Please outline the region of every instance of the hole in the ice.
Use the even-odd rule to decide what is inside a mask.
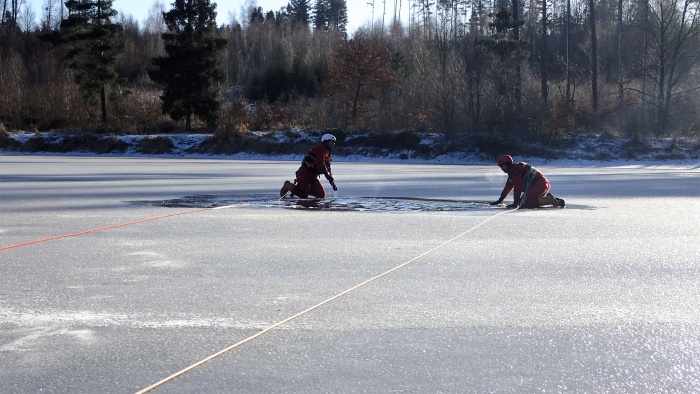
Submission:
[[[213,208],[231,206],[238,206],[251,208],[319,210],[336,211],[399,212],[444,212],[467,211],[495,209],[504,209],[504,206],[492,206],[486,201],[474,201],[404,197],[344,197],[320,199],[276,198],[266,195],[250,195],[232,196],[210,195],[195,195],[169,200],[129,201],[130,204],[156,206],[174,208]],[[582,209],[595,209],[592,207],[567,205],[567,208]]]

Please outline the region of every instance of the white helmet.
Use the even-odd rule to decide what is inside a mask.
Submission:
[[[321,142],[331,141],[336,142],[336,137],[331,134],[324,134],[321,138]]]

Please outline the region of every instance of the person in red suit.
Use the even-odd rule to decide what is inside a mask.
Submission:
[[[287,193],[291,192],[292,196],[297,196],[301,198],[307,198],[311,196],[318,198],[324,198],[326,194],[325,190],[317,178],[323,174],[332,187],[335,192],[337,190],[331,170],[332,152],[336,142],[336,137],[331,134],[324,134],[321,138],[321,143],[310,149],[305,156],[299,169],[297,170],[295,182],[286,181],[280,191],[280,197],[284,197]]]
[[[565,207],[565,200],[555,197],[549,193],[551,186],[549,181],[542,172],[525,162],[514,163],[513,157],[506,155],[498,159],[498,165],[508,176],[507,180],[499,199],[490,205],[500,205],[512,190],[514,193],[514,202],[506,207],[511,208],[522,207],[527,208],[536,208],[544,206]]]

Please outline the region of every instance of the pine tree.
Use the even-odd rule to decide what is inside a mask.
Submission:
[[[287,12],[290,18],[295,25],[304,27],[308,27],[311,18],[310,15],[310,8],[311,10],[310,0],[291,0],[287,6]]]
[[[316,0],[316,4],[314,7],[314,13],[313,17],[315,30],[322,30],[327,31],[332,28],[344,33],[346,32],[348,21],[348,7],[345,0]]]
[[[314,26],[317,31],[324,31],[328,29],[329,23],[329,10],[330,6],[329,4],[329,0],[317,0],[313,9],[313,18]]]
[[[123,26],[119,23],[113,23],[112,19],[117,15],[117,11],[112,10],[112,0],[69,0],[65,3],[68,10],[68,17],[61,22],[61,31],[45,36],[46,39],[65,48],[67,52],[63,59],[67,67],[73,71],[76,82],[90,102],[97,96],[100,98],[101,119],[103,125],[107,124],[106,93],[107,87],[116,85],[119,76],[114,69],[118,55],[124,51]]]
[[[346,0],[317,0],[313,10],[314,12],[313,21],[314,19],[314,25],[317,30],[322,30],[326,31],[332,28],[345,33],[348,21]]]
[[[218,99],[218,84],[225,80],[220,61],[220,55],[226,45],[226,39],[216,38],[216,5],[207,0],[176,0],[172,5],[173,9],[163,14],[168,31],[162,35],[167,56],[153,59],[154,69],[149,71],[150,77],[165,88],[161,98],[163,105],[163,112],[169,114],[176,122],[185,118],[185,130],[191,130],[192,116],[196,115],[205,120],[210,127],[216,123],[220,106]]]
[[[265,20],[264,12],[262,7],[258,7],[253,9],[251,14],[250,17],[250,23],[253,24],[259,23],[263,23]]]
[[[334,28],[341,32],[345,33],[348,21],[346,0],[329,0],[329,25]]]
[[[527,42],[521,39],[515,39],[514,30],[521,27],[524,21],[514,18],[510,11],[504,7],[498,12],[489,16],[494,19],[488,24],[494,31],[491,37],[485,38],[479,42],[492,54],[490,65],[490,70],[495,86],[495,91],[503,102],[502,108],[504,112],[502,117],[512,123],[510,127],[522,121],[516,117],[521,113],[519,109],[520,105],[519,101],[521,92],[520,85],[519,64],[523,63],[528,57]]]

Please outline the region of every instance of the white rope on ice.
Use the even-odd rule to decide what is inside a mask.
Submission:
[[[232,350],[263,335],[272,330],[325,305],[374,281],[390,274],[407,266],[453,242],[487,223],[497,217],[506,213],[518,210],[520,206],[515,209],[503,211],[489,217],[482,222],[435,247],[391,269],[366,280],[365,281],[312,306],[285,319],[273,324],[259,332],[227,347],[163,379],[143,389],[136,392],[136,394],[144,394],[166,383],[171,381],[184,374]]]

